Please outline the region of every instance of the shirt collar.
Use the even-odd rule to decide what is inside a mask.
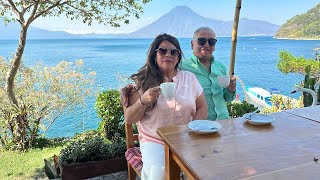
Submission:
[[[194,63],[201,63],[198,57],[193,54],[192,54],[191,58]],[[210,59],[211,63],[211,65],[214,61],[214,56],[212,55]]]
[[[173,82],[177,82],[179,78],[180,74],[181,73],[179,69],[177,69],[177,73],[176,76],[173,77]]]

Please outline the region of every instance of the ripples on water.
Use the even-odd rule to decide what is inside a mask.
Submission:
[[[23,63],[27,65],[32,65],[39,61],[46,65],[55,65],[62,61],[74,61],[78,59],[83,59],[87,68],[92,68],[92,70],[97,72],[97,82],[104,90],[112,88],[118,88],[120,85],[116,78],[116,74],[125,75],[129,76],[137,71],[145,62],[147,50],[153,39],[74,39],[72,40],[28,40],[25,50],[23,59]],[[307,58],[313,58],[315,53],[312,49],[314,48],[316,44],[320,44],[320,41],[286,40],[273,39],[272,37],[238,37],[235,67],[235,75],[241,78],[245,85],[256,86],[267,89],[272,88],[276,88],[286,95],[298,98],[300,94],[297,93],[292,96],[290,93],[294,84],[300,83],[304,78],[300,75],[293,74],[283,75],[276,67],[280,50],[286,50],[292,53],[296,56],[303,56]],[[80,109],[74,112],[61,116],[52,126],[47,133],[47,137],[68,136],[72,136],[74,133],[89,129],[95,129],[101,120],[97,118],[94,108],[95,97],[86,101],[87,107],[84,111]],[[229,66],[229,62],[231,47],[231,37],[220,37],[218,40],[214,54],[216,59]],[[7,58],[15,51],[17,44],[17,40],[0,40],[0,56]],[[185,57],[190,57],[192,51],[190,47],[190,39],[179,39]],[[237,92],[242,100],[245,98],[240,85],[237,85]]]

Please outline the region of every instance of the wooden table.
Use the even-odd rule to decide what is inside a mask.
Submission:
[[[271,125],[261,126],[256,126],[249,124],[242,118],[231,119],[218,121],[223,127],[219,132],[208,135],[201,135],[193,132],[189,132],[187,125],[179,126],[164,127],[158,129],[158,134],[162,137],[165,142],[166,166],[166,179],[179,179],[179,172],[181,168],[190,179],[206,179],[210,180],[215,179],[258,179],[320,179],[320,127],[319,123],[288,113],[280,112],[281,113],[269,114],[277,119]],[[314,157],[319,159],[317,163],[314,161]]]
[[[302,108],[292,109],[284,111],[285,112],[296,115],[302,117],[306,118],[307,119],[315,121],[320,123],[320,105],[316,105],[318,106],[313,106]]]

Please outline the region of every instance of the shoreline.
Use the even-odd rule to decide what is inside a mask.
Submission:
[[[291,38],[279,37],[275,37],[275,36],[272,38],[276,39],[291,40],[320,40],[320,38]]]

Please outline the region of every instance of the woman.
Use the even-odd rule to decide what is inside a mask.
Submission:
[[[181,71],[177,69],[182,57],[181,49],[178,40],[173,36],[166,34],[161,34],[156,37],[149,48],[146,64],[135,74],[131,76],[135,83],[135,87],[129,95],[129,106],[124,113],[125,119],[127,124],[137,123],[138,125],[140,147],[142,155],[143,167],[141,175],[141,179],[165,179],[164,162],[164,143],[157,133],[157,128],[165,126],[186,124],[192,120],[197,119],[207,119],[208,111],[203,90],[197,79],[192,73],[185,71]],[[164,82],[174,82],[176,86],[176,90],[175,97],[171,99],[166,98],[160,94],[160,89],[159,85]]]

